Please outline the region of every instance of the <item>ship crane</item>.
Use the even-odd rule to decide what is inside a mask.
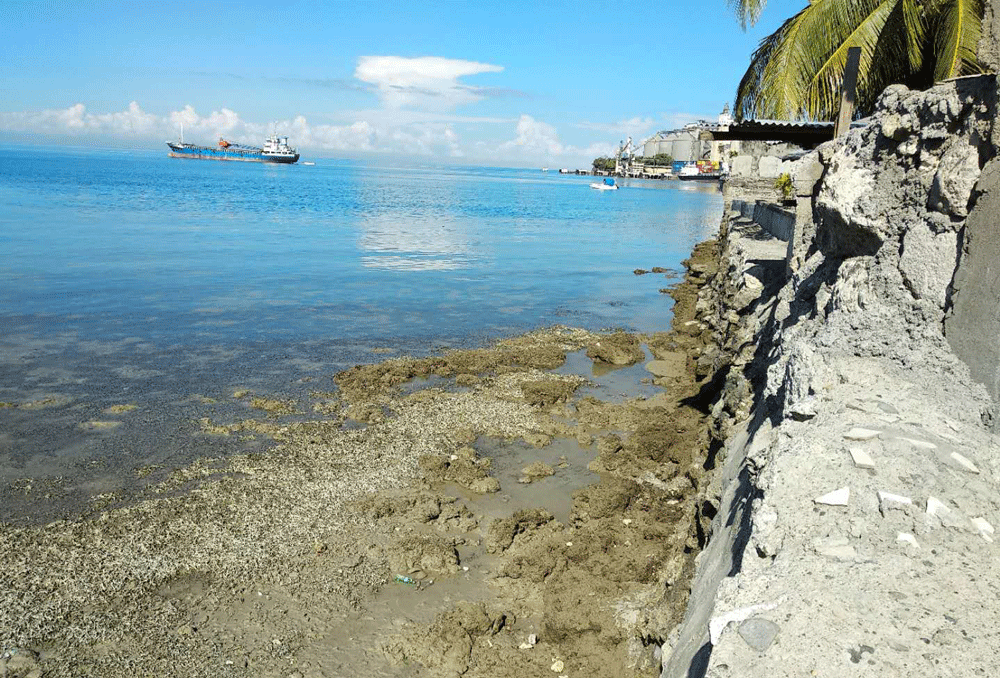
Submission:
[[[630,176],[635,170],[634,165],[637,155],[641,158],[643,156],[645,145],[658,135],[654,134],[638,143],[634,143],[630,135],[626,142],[620,142],[616,157],[615,174],[619,176]]]
[[[631,136],[629,136],[626,142],[621,142],[616,156],[615,175],[620,176],[626,176],[631,169],[634,153],[634,149]]]

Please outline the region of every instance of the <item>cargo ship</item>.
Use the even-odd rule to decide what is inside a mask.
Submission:
[[[296,150],[288,145],[288,137],[272,136],[267,137],[262,148],[236,144],[221,138],[216,147],[199,146],[181,141],[177,142],[166,142],[170,150],[170,157],[203,159],[291,164],[297,162],[300,157]]]
[[[720,163],[712,161],[698,161],[695,163],[688,163],[682,166],[677,173],[677,178],[681,180],[712,181],[716,181],[722,178],[724,174],[721,170]]]

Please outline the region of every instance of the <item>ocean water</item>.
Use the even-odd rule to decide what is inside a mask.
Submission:
[[[225,400],[235,387],[289,397],[332,387],[331,374],[352,364],[405,353],[420,354],[449,347],[481,345],[499,337],[554,324],[649,331],[668,327],[671,300],[657,291],[677,280],[662,274],[635,276],[632,269],[659,266],[676,271],[695,243],[715,233],[721,213],[721,195],[715,186],[633,180],[614,193],[590,190],[590,179],[536,170],[357,163],[318,159],[315,166],[285,166],[170,159],[165,152],[0,147],[0,401],[18,407],[0,407],[0,519],[16,519],[26,506],[19,498],[48,482],[51,497],[75,498],[121,489],[123,475],[142,467],[169,469],[203,455],[225,454],[241,443],[194,435],[199,416],[226,417]],[[85,422],[109,418],[102,411],[115,403],[138,406],[113,429],[94,431]]]

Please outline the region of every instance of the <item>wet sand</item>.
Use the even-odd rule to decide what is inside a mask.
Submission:
[[[396,358],[336,374],[336,388],[311,393],[309,407],[264,393],[233,393],[217,414],[192,421],[193,437],[261,445],[238,454],[203,458],[151,484],[126,502],[112,494],[95,498],[89,515],[50,524],[0,527],[0,649],[9,675],[357,676],[656,675],[661,630],[679,620],[707,519],[698,500],[709,461],[705,414],[697,409],[704,336],[693,309],[697,280],[690,278],[676,289],[674,332],[641,336],[553,328],[502,341],[492,348],[455,351],[429,358]],[[123,406],[93,421],[126,421],[137,412]],[[659,378],[642,367],[651,357],[658,360]],[[702,246],[694,259],[711,262],[710,251]]]

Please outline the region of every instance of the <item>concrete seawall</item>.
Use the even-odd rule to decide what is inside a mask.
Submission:
[[[785,676],[994,675],[1000,613],[995,601],[1000,593],[1000,439],[995,432],[998,317],[997,246],[993,168],[996,80],[982,76],[945,83],[925,92],[889,87],[869,125],[821,147],[801,165],[796,212],[767,208],[731,195],[720,235],[720,266],[697,302],[720,350],[712,359],[712,432],[717,442],[716,475],[705,499],[715,517],[698,565],[684,622],[670,633],[662,652],[664,678]]]
[[[740,217],[754,222],[770,235],[785,242],[791,240],[794,231],[795,219],[795,212],[772,203],[758,200],[753,202],[742,200],[733,200],[731,204],[731,211],[739,213]]]

